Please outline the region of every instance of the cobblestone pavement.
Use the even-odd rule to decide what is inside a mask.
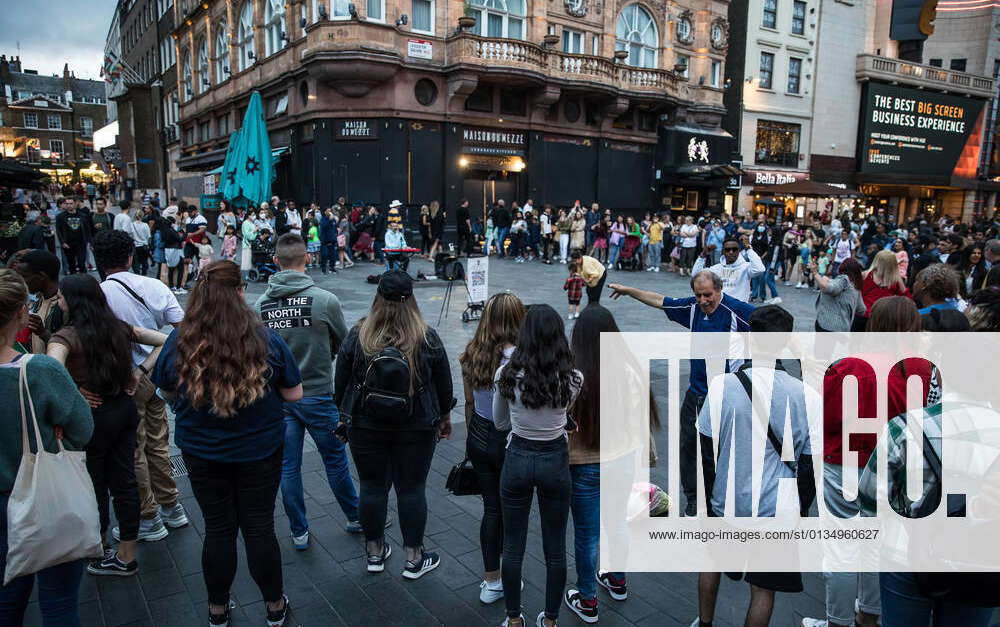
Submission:
[[[454,412],[455,434],[437,448],[428,483],[427,547],[443,555],[439,569],[412,583],[400,577],[402,551],[398,524],[386,531],[395,554],[384,574],[370,575],[364,571],[363,539],[344,533],[344,518],[326,482],[320,458],[308,440],[302,470],[313,543],[306,552],[293,550],[280,498],[274,513],[282,554],[286,590],[292,604],[289,625],[317,626],[356,625],[365,627],[442,625],[457,626],[499,625],[504,615],[502,601],[486,607],[477,600],[482,567],[478,538],[481,503],[476,497],[452,497],[443,488],[449,468],[463,458],[465,428],[461,404]],[[201,546],[204,524],[181,465],[177,481],[192,524],[157,543],[141,543],[139,550],[140,573],[134,578],[96,578],[85,574],[81,592],[83,624],[88,627],[148,626],[183,627],[207,624],[207,593],[202,579]],[[620,603],[600,594],[601,626],[688,626],[697,614],[696,575],[687,573],[638,573],[630,575],[628,601]],[[562,287],[566,266],[491,260],[490,292],[507,289],[517,292],[526,303],[549,303],[562,313],[567,305]],[[465,289],[456,284],[447,317],[437,324],[446,289],[427,286],[416,291],[425,318],[436,327],[447,344],[460,403],[462,397],[456,356],[474,333],[474,324],[463,324],[460,315],[466,303]],[[340,296],[348,323],[353,324],[369,307],[375,288],[362,279],[380,270],[373,264],[361,264],[332,276],[310,271],[319,284]],[[798,624],[803,616],[821,617],[824,611],[822,578],[816,574],[805,574],[805,592],[796,595],[778,594],[773,625],[787,627]],[[544,568],[536,507],[524,563],[524,614],[532,619],[543,606]],[[237,605],[232,625],[264,625],[263,601],[248,572],[241,543],[239,568],[232,592]],[[605,301],[624,331],[682,330],[656,311],[629,300]],[[617,272],[608,279],[677,296],[690,295],[687,280],[668,273]],[[722,579],[716,625],[741,625],[748,600],[747,585]],[[796,331],[813,329],[815,292],[780,287],[786,306],[796,317]],[[569,569],[567,585],[575,585],[571,524],[568,530]],[[32,602],[26,625],[41,625],[37,604]],[[410,272],[433,273],[429,263],[414,259]],[[559,625],[583,624],[563,607]],[[252,285],[247,299],[254,300],[263,290],[263,285]],[[658,451],[666,452],[666,433],[659,433]],[[663,481],[662,463],[653,480]]]

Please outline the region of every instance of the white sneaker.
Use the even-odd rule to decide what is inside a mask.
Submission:
[[[179,528],[188,525],[189,521],[184,508],[181,503],[177,502],[172,508],[166,509],[159,505],[158,512],[160,517],[165,525],[170,528]]]
[[[661,270],[659,266],[657,266],[654,268],[654,272],[660,272]]]
[[[479,598],[482,604],[492,604],[504,597],[504,592],[501,579],[494,582],[488,582],[484,580],[480,585],[480,593]]]
[[[511,619],[512,618],[508,617],[504,619],[503,623],[501,623],[501,627],[508,627],[510,624]],[[527,624],[526,623],[523,614],[521,614],[518,618],[520,619],[520,623],[523,625]]]
[[[783,283],[786,287],[791,286],[791,282],[787,281]]]
[[[801,289],[806,286],[802,283],[800,282],[794,286],[797,289]]]
[[[543,611],[539,613],[536,619],[536,627],[555,627],[557,624],[557,622],[553,622],[551,626],[547,625],[544,621],[545,617],[545,612]]]
[[[776,305],[780,304],[783,302],[781,296],[777,296],[771,299],[770,298],[769,304]]]
[[[802,627],[828,627],[828,620],[824,619],[803,618],[801,623]]]
[[[307,549],[309,545],[309,533],[307,530],[305,533],[299,536],[291,535],[294,548],[298,550],[302,551]]]

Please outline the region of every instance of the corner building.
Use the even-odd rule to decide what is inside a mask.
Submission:
[[[628,212],[670,207],[682,187],[687,210],[721,207],[733,139],[721,129],[723,67],[728,37],[726,0],[614,0],[354,0],[210,0],[198,3],[175,1],[182,151],[179,169],[207,173],[222,164],[230,133],[240,125],[251,91],[261,91],[278,172],[274,193],[303,202],[333,203],[339,196],[383,205],[396,198],[413,206],[439,199],[448,209],[469,197],[474,210],[499,199],[570,205],[577,199]],[[692,152],[675,146],[712,146]]]

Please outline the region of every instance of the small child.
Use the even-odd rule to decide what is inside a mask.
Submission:
[[[312,257],[312,264],[308,267],[316,268],[318,260],[320,256],[321,244],[317,222],[314,220],[310,220],[311,224],[308,229],[307,242],[307,249]]]
[[[234,260],[236,254],[237,242],[235,227],[229,224],[226,229],[221,250],[221,255],[222,259],[232,261]]]
[[[212,245],[208,243],[197,244],[199,259],[199,272],[205,269],[205,267],[211,263],[214,251]]]
[[[579,273],[579,263],[573,263],[569,265],[570,276],[566,279],[563,289],[567,292],[569,307],[568,319],[575,319],[579,317],[579,305],[582,298],[583,288],[585,284],[584,280]]]
[[[817,262],[816,261],[817,269],[817,273],[821,276],[826,276],[828,269],[830,261],[829,257],[826,250],[821,250],[818,255]]]

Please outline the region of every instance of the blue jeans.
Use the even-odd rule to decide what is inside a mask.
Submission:
[[[912,573],[893,573],[885,572],[880,574],[880,583],[883,627],[927,627],[930,623],[932,611],[935,617],[935,625],[942,627],[987,627],[990,623],[994,608],[982,608],[945,600],[935,600],[922,595]]]
[[[509,227],[497,227],[497,241],[496,243],[499,257],[505,257],[504,244],[509,232]]]
[[[308,531],[301,473],[302,455],[304,436],[306,429],[316,444],[325,466],[329,485],[342,510],[349,521],[358,521],[358,495],[349,472],[349,464],[345,445],[333,434],[339,422],[339,412],[331,397],[307,397],[296,403],[285,403],[285,441],[281,485],[282,500],[289,522],[292,535],[299,536]]]
[[[752,291],[752,298],[756,298],[761,300],[765,300],[767,292],[770,291],[772,297],[777,297],[778,295],[774,272],[770,270],[766,270],[763,274],[753,278],[751,281]]]
[[[572,485],[571,507],[574,530],[574,542],[577,578],[577,587],[584,599],[595,599],[597,592],[597,572],[600,531],[600,463],[570,465]],[[625,573],[611,573],[617,579],[625,579]]]
[[[24,615],[37,578],[39,591],[38,596],[43,626],[48,627],[80,627],[79,606],[79,589],[85,561],[78,560],[61,564],[44,569],[35,574],[18,577],[5,586],[0,587],[0,625],[22,626]],[[0,494],[0,573],[5,569],[8,549],[7,538],[7,507],[9,494]]]
[[[621,247],[621,244],[610,244],[610,250],[608,260],[609,265],[614,266],[618,259]]]

